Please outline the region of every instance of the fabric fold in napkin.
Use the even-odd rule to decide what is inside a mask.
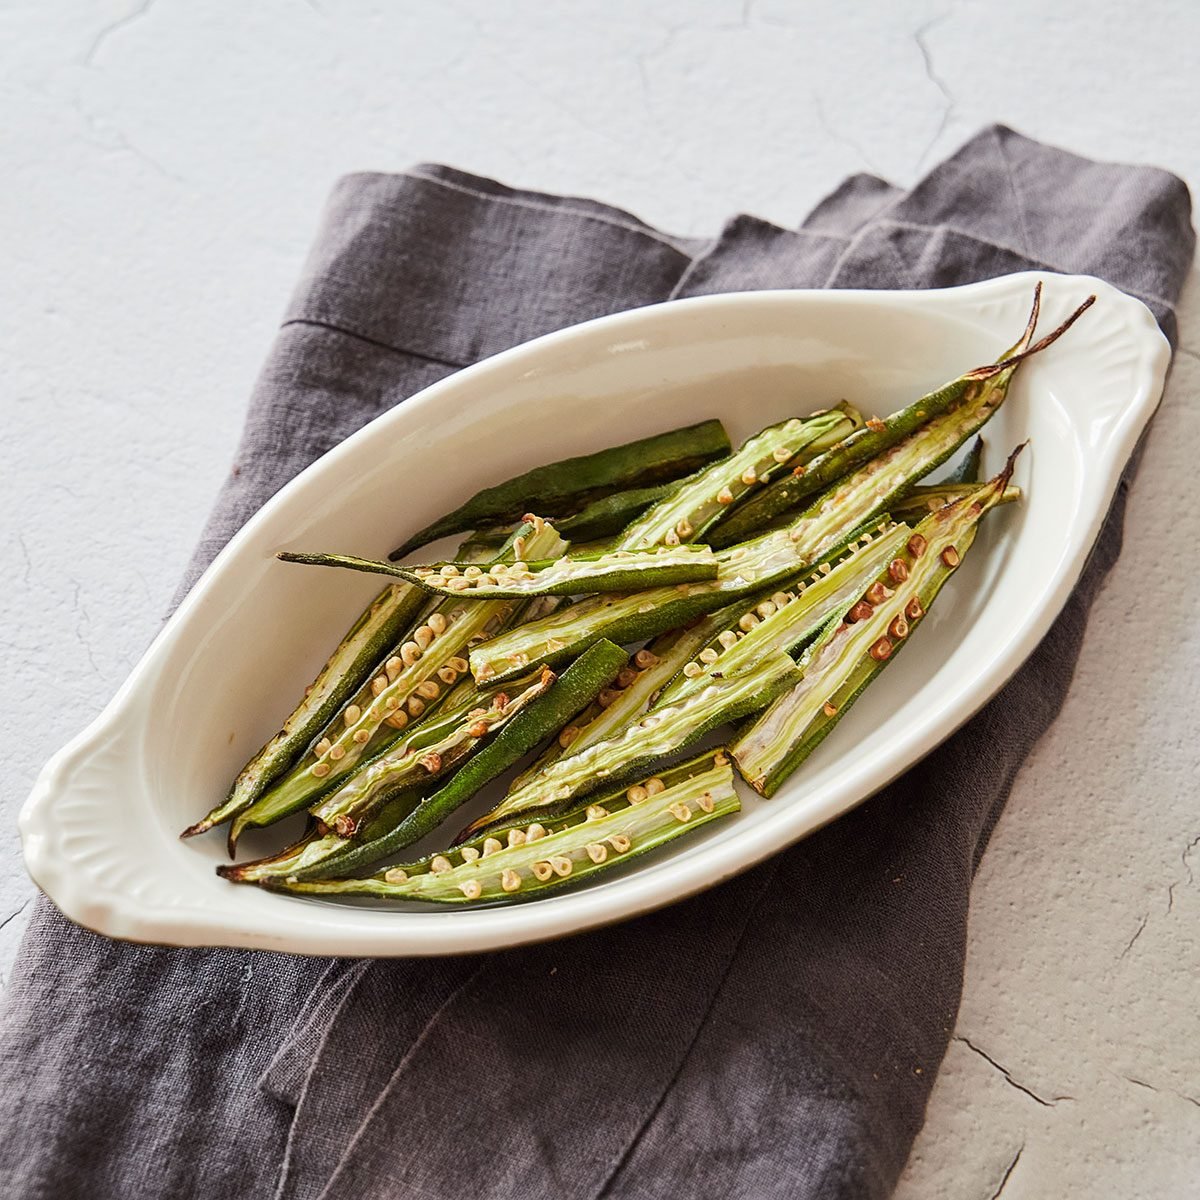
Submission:
[[[41,899],[7,992],[0,1049],[0,1192],[7,1196],[378,1200],[399,1196],[671,1200],[886,1197],[896,1185],[958,1011],[970,882],[1018,767],[1059,710],[1071,677],[1092,600],[1118,554],[1128,472],[1080,584],[1045,640],[999,696],[943,746],[865,805],[749,873],[670,909],[566,941],[464,958],[354,962],[224,950],[179,950],[118,944],[71,925]],[[255,393],[238,459],[199,547],[187,586],[246,518],[302,467],[371,418],[454,370],[523,340],[608,312],[682,296],[765,287],[943,287],[1028,268],[1097,274],[1145,301],[1174,340],[1174,305],[1195,247],[1186,187],[1158,169],[1098,164],[992,126],[905,193],[866,175],[846,180],[795,230],[739,215],[713,240],[673,238],[606,204],[524,192],[440,166],[342,179]]]

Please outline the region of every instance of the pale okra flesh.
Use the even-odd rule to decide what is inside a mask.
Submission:
[[[336,789],[368,758],[372,759],[399,739],[405,727],[432,711],[467,671],[470,645],[497,632],[519,615],[519,602],[510,599],[483,601],[448,599],[441,601],[370,683],[371,701],[352,704],[343,709],[311,751],[258,800],[235,818],[230,830],[230,851],[245,828],[264,826],[311,805]],[[527,523],[511,541],[524,553],[549,556],[567,547],[552,526],[538,519]]]
[[[529,509],[532,496],[542,516],[551,517],[574,512],[590,501],[626,489],[658,484],[685,476],[712,460],[729,455],[732,446],[719,420],[707,421],[536,468],[495,486],[483,489],[456,510],[416,533],[389,556],[395,562],[413,549],[449,534],[516,521]]]
[[[728,457],[699,470],[628,526],[615,542],[622,549],[638,549],[661,545],[673,546],[704,541],[705,532],[752,490],[850,434],[862,420],[856,412],[836,409],[812,414],[807,418],[793,418],[759,431]]]
[[[790,657],[781,653],[767,657],[746,674],[715,682],[676,704],[648,712],[639,722],[620,733],[552,763],[521,788],[510,792],[498,805],[472,823],[464,833],[468,836],[482,829],[523,819],[523,814],[554,808],[606,785],[636,776],[642,769],[687,747],[720,725],[744,717],[766,706],[776,695],[797,683],[800,674]]]
[[[744,673],[765,655],[794,651],[803,641],[817,632],[833,614],[852,602],[898,552],[913,531],[907,526],[884,522],[877,529],[865,533],[835,559],[769,596],[759,594],[748,603],[725,611],[729,618],[682,667],[660,696],[655,706],[670,705],[719,678]]]
[[[306,882],[284,878],[263,881],[273,890],[308,896],[357,896],[442,903],[507,902],[532,898],[569,883],[579,883],[740,809],[727,756],[719,749],[648,778],[629,788],[607,793],[568,814],[508,830],[503,840],[489,834],[406,865],[389,868],[367,878]]]
[[[787,777],[807,758],[922,620],[948,576],[956,569],[974,539],[978,520],[1000,500],[1012,469],[1012,458],[1002,474],[955,503],[941,508],[921,522],[888,568],[844,612],[835,614],[801,659],[802,680],[780,696],[733,740],[729,749],[743,778],[764,796],[772,796]]]

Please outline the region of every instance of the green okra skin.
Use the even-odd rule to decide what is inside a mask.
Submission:
[[[550,668],[543,668],[524,687],[494,694],[490,705],[470,708],[446,728],[441,737],[420,739],[414,737],[411,742],[383,755],[350,777],[342,787],[322,800],[312,811],[317,820],[344,836],[352,836],[363,821],[390,796],[401,790],[427,789],[426,784],[455,770],[479,751],[479,746],[509,725],[551,690],[556,678]]]
[[[629,658],[623,650],[611,642],[600,641],[575,661],[549,691],[503,728],[488,744],[474,754],[440,789],[424,798],[408,815],[373,839],[364,839],[340,855],[332,867],[322,864],[319,873],[322,877],[334,870],[354,871],[392,855],[430,833],[490,781],[508,769],[524,755],[556,733],[611,682]],[[312,871],[302,877],[316,877]]]
[[[613,782],[634,777],[656,761],[685,748],[721,724],[741,718],[768,705],[776,695],[796,684],[800,675],[789,656],[780,653],[764,658],[751,672],[714,683],[674,705],[653,710],[628,729],[550,764],[522,788],[509,793],[496,807],[473,822],[460,837],[503,823],[508,825],[528,812],[555,807]]]
[[[420,799],[420,792],[413,790],[392,795],[363,825],[355,837],[344,837],[332,830],[325,831],[316,826],[300,840],[273,855],[241,864],[223,864],[216,868],[217,874],[235,883],[257,883],[270,878],[303,878],[316,877],[325,872],[337,874],[341,862],[350,848],[381,836],[396,825],[416,807]]]
[[[730,454],[731,446],[720,420],[707,421],[540,467],[479,492],[458,509],[414,534],[390,556],[394,562],[415,548],[452,533],[515,521],[528,511],[533,496],[542,516],[551,517],[576,512],[593,500],[619,491],[663,483],[689,474],[706,463]]]
[[[843,438],[855,428],[855,420],[847,413],[836,409],[814,414],[806,419],[794,418],[768,427],[751,437],[733,455],[702,468],[633,522],[616,541],[622,549],[638,549],[660,545],[674,546],[704,540],[704,534],[734,505],[803,458],[807,449]]]
[[[410,625],[427,601],[421,589],[407,583],[390,585],[374,599],[338,645],[293,712],[286,718],[279,732],[258,751],[237,776],[226,799],[180,835],[185,838],[200,834],[250,808],[257,799],[302,756],[314,739],[344,705]]]
[[[967,453],[959,464],[940,482],[944,485],[969,484],[978,483],[981,469],[984,444],[982,437],[976,437]]]
[[[399,739],[404,728],[434,709],[468,668],[466,656],[472,644],[505,627],[520,615],[520,603],[509,598],[483,602],[447,598],[440,602],[369,684],[370,699],[345,706],[312,749],[253,804],[235,817],[230,829],[230,853],[244,829],[264,826],[313,804],[339,787],[365,760],[375,758]],[[548,557],[567,547],[552,526],[537,519],[524,525],[502,554],[527,552]]]
[[[619,549],[590,554],[568,554],[552,560],[493,564],[487,568],[450,562],[404,567],[383,563],[368,563],[360,569],[381,569],[384,573],[396,575],[435,593],[472,599],[519,598],[636,590],[716,579],[720,565],[708,546],[679,545],[633,550]],[[364,562],[339,556],[308,556],[311,562],[319,557],[329,565],[351,565]]]
[[[824,494],[796,520],[811,519],[814,510],[846,502],[848,480],[858,485],[874,476],[891,488],[886,494],[880,493],[877,512],[889,508],[888,501],[900,495],[948,458],[959,445],[985,424],[1004,401],[1013,374],[1023,361],[1052,345],[1095,300],[1090,296],[1065,322],[1038,342],[1031,344],[1039,313],[1041,283],[1036,286],[1030,318],[1020,340],[994,363],[974,369],[882,421],[874,419],[830,451],[801,468],[802,473],[770,485],[721,524],[709,540],[714,547],[721,547],[769,526],[780,513],[796,508],[801,501],[824,490]],[[889,465],[905,465],[907,473],[900,479],[886,477]]]
[[[555,524],[562,535],[575,543],[584,543],[609,538],[620,533],[651,506],[678,489],[678,482],[631,489],[611,494],[591,502],[575,513],[555,520]]]
[[[511,782],[509,792],[520,788],[553,761],[578,752],[599,741],[607,739],[638,720],[646,713],[662,689],[719,629],[723,615],[733,609],[722,609],[658,636],[633,655],[609,686],[600,693],[596,700],[562,728],[538,758]]]
[[[835,613],[801,659],[802,679],[795,687],[777,697],[765,711],[738,734],[729,748],[741,775],[757,791],[769,798],[811,753],[907,640],[971,545],[981,517],[999,502],[1012,471],[1014,456],[1000,475],[955,503],[938,509],[921,522],[886,571],[846,611]]]
[[[655,707],[669,705],[723,677],[745,673],[766,654],[793,651],[814,634],[834,615],[853,602],[897,553],[914,531],[907,526],[884,522],[879,529],[869,531],[833,561],[789,583],[770,596],[759,593],[750,600],[722,611],[728,615],[705,645],[688,658],[660,696]]]
[[[548,891],[581,882],[740,809],[727,756],[718,749],[627,789],[610,793],[567,815],[509,830],[504,841],[489,835],[402,866],[391,867],[365,879],[334,879],[306,882],[298,878],[263,878],[263,886],[291,894],[317,896],[359,896],[456,904],[508,902],[534,899]]]
[[[933,485],[921,485],[912,489],[908,495],[894,502],[890,507],[890,515],[899,520],[910,522],[918,521],[938,509],[961,499],[976,489],[978,483],[944,483]],[[997,500],[996,504],[1007,504],[1019,501],[1022,495],[1021,489],[1015,485],[1008,485]]]

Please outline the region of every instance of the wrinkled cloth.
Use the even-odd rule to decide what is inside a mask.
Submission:
[[[891,1193],[919,1127],[960,1003],[970,883],[1016,772],[1064,702],[1093,598],[1119,552],[1129,469],[1081,581],[1047,637],[999,696],[940,748],[866,804],[760,867],[670,909],[564,941],[484,955],[433,960],[321,960],[266,953],[121,945],[74,926],[40,899],[6,996],[0,1054],[0,1193],[7,1197],[377,1199],[384,1197],[667,1200],[873,1200]],[[252,399],[244,439],[197,553],[186,588],[236,529],[293,474],[370,419],[458,368],[516,343],[591,317],[676,297],[759,288],[951,286],[1028,268],[1096,274],[1145,301],[1173,341],[1175,304],[1194,249],[1187,188],[1159,169],[1097,164],[993,126],[906,192],[866,175],[845,180],[796,230],[737,215],[711,241],[670,237],[603,203],[519,191],[439,165],[342,179]]]

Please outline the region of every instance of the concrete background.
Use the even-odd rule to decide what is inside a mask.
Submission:
[[[732,0],[397,3],[363,0],[7,2],[0,6],[0,237],[0,358],[6,451],[0,477],[5,587],[0,592],[0,636],[9,682],[2,701],[9,741],[0,853],[0,970],[8,971],[33,892],[20,864],[13,817],[42,761],[101,708],[152,637],[231,458],[244,404],[332,182],[341,172],[440,160],[520,186],[597,195],[678,233],[710,234],[739,209],[792,225],[846,173],[867,169],[905,185],[992,119],[1097,158],[1154,162],[1200,181],[1200,79],[1194,59],[1200,11],[1191,3],[1038,3]],[[958,1027],[899,1197],[1185,1198],[1200,1192],[1200,1060],[1195,987],[1200,967],[1200,818],[1191,794],[1198,772],[1196,593],[1178,567],[1200,541],[1194,465],[1200,455],[1200,311],[1193,283],[1181,309],[1183,343],[1130,506],[1126,551],[1096,609],[1067,709],[1021,775],[975,886],[966,992]]]

